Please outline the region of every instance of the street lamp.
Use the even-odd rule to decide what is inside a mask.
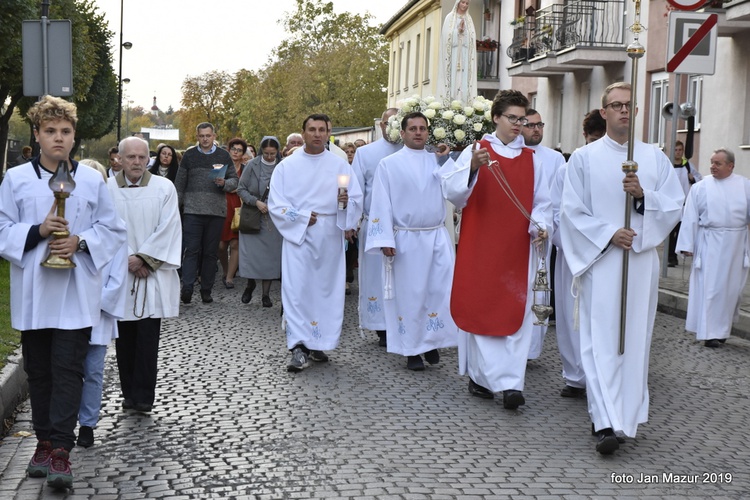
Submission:
[[[126,113],[126,133],[129,134],[129,116],[131,107],[134,102],[133,100],[128,100],[128,105]]]
[[[122,79],[122,64],[123,48],[127,50],[133,47],[131,42],[123,42],[123,24],[124,4],[124,0],[121,0],[121,12],[120,35],[119,61],[118,84],[118,103],[117,126],[117,141],[119,145],[121,134],[122,96],[122,85],[125,80]]]

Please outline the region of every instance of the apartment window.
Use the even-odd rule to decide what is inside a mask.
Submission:
[[[403,41],[399,45],[398,57],[397,72],[396,83],[395,88],[397,94],[400,94],[400,88],[399,88],[401,80],[402,56],[403,58]]]
[[[425,36],[425,45],[424,68],[424,83],[429,83],[430,77],[431,41],[431,28],[427,28]]]
[[[404,83],[404,92],[407,92],[409,89],[409,70],[411,67],[410,61],[411,59],[411,41],[407,41],[406,58],[405,76]]]
[[[418,85],[419,76],[420,60],[421,34],[417,34],[416,41],[415,52],[414,77],[413,86],[416,88]]]
[[[397,86],[396,81],[396,74],[397,70],[396,61],[396,51],[394,50],[392,55],[391,66],[391,86],[390,84],[391,92],[391,96],[395,91]]]
[[[687,102],[692,103],[696,111],[695,120],[695,129],[699,131],[701,120],[702,96],[703,75],[690,75],[688,78],[688,85]]]
[[[666,121],[662,116],[661,112],[665,103],[667,102],[669,91],[669,78],[668,74],[664,72],[652,74],[651,91],[651,96],[649,110],[649,122],[648,139],[650,143],[655,144],[662,148],[665,146],[666,126]]]

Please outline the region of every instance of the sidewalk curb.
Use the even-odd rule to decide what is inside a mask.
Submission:
[[[657,309],[660,312],[680,318],[686,318],[688,299],[689,295],[664,288],[660,288]],[[741,310],[737,321],[733,324],[732,335],[743,339],[750,340],[750,314]]]
[[[4,420],[10,418],[16,410],[17,405],[27,398],[28,394],[28,387],[26,374],[23,368],[23,360],[20,347],[15,354],[9,356],[6,366],[0,372],[0,416]]]

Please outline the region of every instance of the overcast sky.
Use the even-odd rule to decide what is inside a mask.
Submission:
[[[147,109],[151,107],[154,95],[160,109],[165,110],[171,105],[175,109],[181,108],[181,85],[186,75],[194,76],[213,70],[222,70],[233,73],[240,69],[257,70],[266,64],[272,51],[286,36],[278,21],[295,8],[296,0],[94,0],[98,9],[104,13],[114,34],[114,61],[116,73],[118,68],[121,1],[124,2],[123,30],[124,41],[133,43],[131,50],[123,50],[122,78],[131,78],[131,83],[123,85],[123,105],[129,100]],[[408,0],[333,0],[335,11],[341,12],[347,11],[360,14],[370,12],[378,23],[384,23],[406,4]]]

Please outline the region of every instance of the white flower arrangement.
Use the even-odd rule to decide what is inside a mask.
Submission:
[[[492,101],[480,96],[465,104],[460,101],[441,102],[430,96],[424,98],[414,96],[404,100],[398,113],[390,118],[387,125],[386,133],[391,141],[400,143],[401,122],[404,116],[412,112],[422,112],[428,119],[429,134],[427,146],[435,146],[441,143],[446,143],[452,149],[462,149],[471,144],[476,140],[480,140],[484,134],[495,132],[495,126],[491,116]]]

